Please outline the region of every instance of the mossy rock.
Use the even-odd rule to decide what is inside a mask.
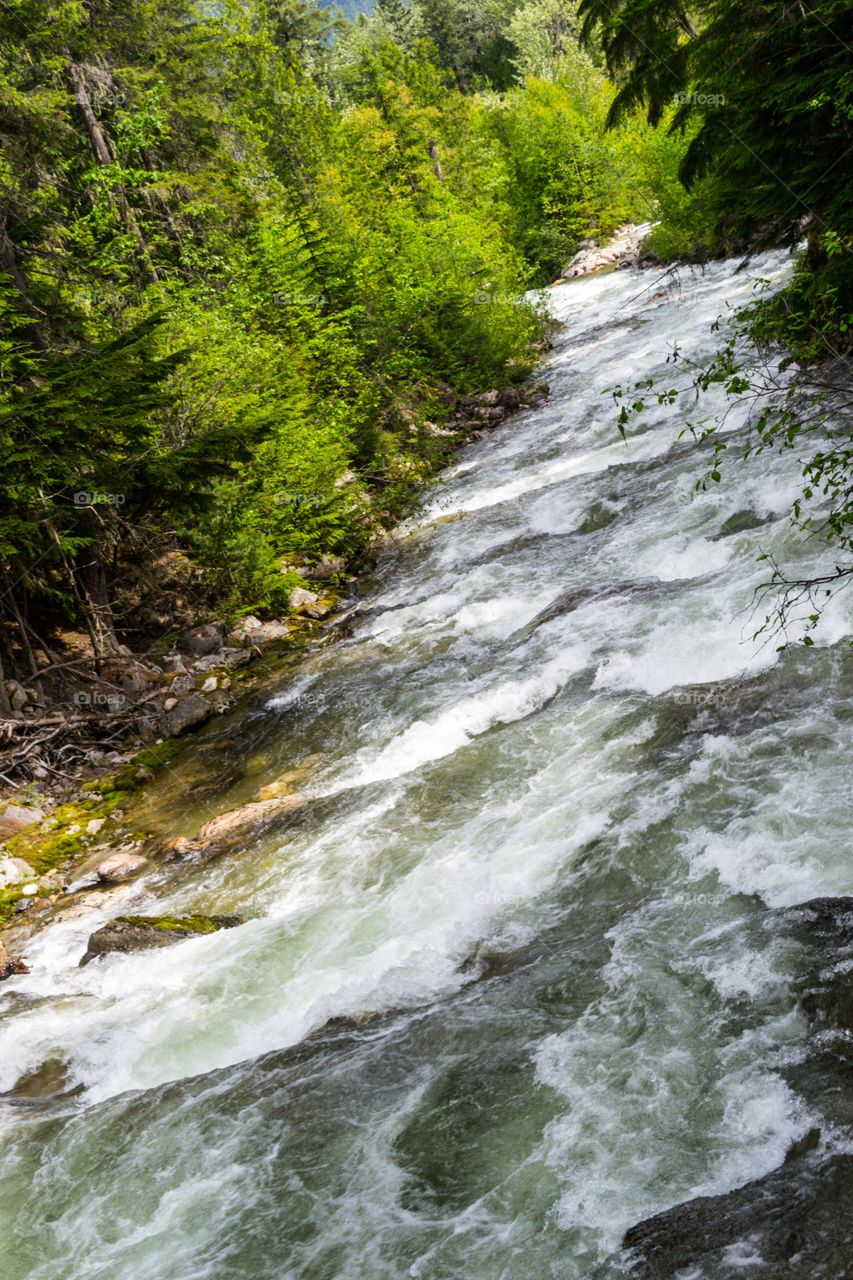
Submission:
[[[92,934],[89,939],[87,950],[80,962],[81,967],[103,955],[118,953],[126,954],[168,946],[191,937],[213,934],[223,929],[233,928],[243,923],[243,917],[195,914],[184,916],[122,916],[110,921]]]

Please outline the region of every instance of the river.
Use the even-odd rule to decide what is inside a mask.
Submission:
[[[572,1280],[591,1276],[634,1221],[696,1194],[725,1191],[772,1169],[819,1118],[781,1070],[803,1052],[807,1028],[793,991],[800,954],[787,937],[762,930],[769,911],[852,891],[848,839],[852,600],[834,599],[810,650],[752,641],[751,593],[767,575],[760,549],[802,572],[821,564],[821,548],[789,527],[799,471],[793,453],[727,469],[722,485],[694,494],[705,454],[678,434],[678,408],[654,406],[628,444],[618,439],[608,387],[654,373],[672,382],[671,343],[700,360],[720,341],[710,322],[754,294],[754,277],[785,278],[789,260],[773,253],[740,272],[732,261],[678,272],[679,288],[664,290],[649,272],[626,271],[554,288],[549,301],[563,324],[545,368],[551,400],[465,448],[421,513],[389,540],[342,641],[317,652],[256,704],[211,729],[158,789],[156,822],[175,835],[240,802],[285,770],[298,769],[311,805],[289,825],[214,863],[125,889],[106,910],[44,930],[29,946],[30,975],[9,980],[0,993],[0,1090],[53,1057],[66,1063],[68,1094],[33,1105],[0,1104],[0,1271],[4,1280]],[[130,903],[136,912],[236,911],[250,918],[241,927],[164,950],[77,965],[91,930]],[[327,1022],[374,1012],[388,1015],[353,1026]],[[724,423],[734,442],[744,421],[737,410]]]

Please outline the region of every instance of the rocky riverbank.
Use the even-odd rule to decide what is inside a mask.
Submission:
[[[642,266],[659,266],[660,262],[655,255],[642,246],[656,224],[651,221],[641,224],[625,224],[617,229],[613,236],[603,245],[592,239],[584,240],[576,254],[564,267],[559,277],[554,283],[563,283],[602,271]]]
[[[216,619],[179,632],[165,654],[120,654],[96,671],[89,665],[82,680],[74,664],[54,702],[47,706],[38,689],[7,682],[14,715],[0,723],[0,735],[13,745],[20,783],[8,785],[0,813],[0,980],[22,970],[18,950],[45,924],[68,912],[81,913],[104,905],[110,893],[164,863],[216,856],[252,832],[286,820],[305,806],[289,778],[263,790],[246,805],[207,822],[191,838],[155,839],[135,825],[134,811],[160,771],[182,751],[194,732],[233,707],[288,662],[298,662],[302,653],[332,640],[357,592],[356,567],[328,554],[311,564],[286,565],[297,569],[303,582],[290,593],[288,615],[275,618],[244,617],[229,628]],[[436,457],[446,461],[455,447],[489,432],[522,410],[543,403],[549,389],[536,381],[459,399],[443,428],[433,427],[438,445]]]

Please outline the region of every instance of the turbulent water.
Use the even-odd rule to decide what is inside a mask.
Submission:
[[[122,892],[105,911],[52,927],[30,943],[31,975],[6,982],[0,995],[0,1090],[53,1057],[67,1063],[69,1095],[47,1103],[0,1102],[0,1272],[5,1280],[571,1280],[592,1275],[632,1223],[691,1195],[730,1189],[775,1167],[816,1118],[782,1071],[803,1054],[807,1030],[791,991],[802,956],[790,940],[758,928],[773,909],[852,890],[847,841],[851,603],[835,599],[810,651],[752,642],[751,594],[768,572],[755,558],[763,548],[798,571],[819,565],[820,547],[799,540],[788,524],[799,471],[792,454],[732,468],[713,494],[692,493],[705,458],[695,444],[678,440],[678,410],[656,407],[627,446],[618,439],[608,387],[656,372],[674,380],[666,358],[674,340],[694,359],[713,351],[715,316],[753,296],[754,275],[783,279],[787,261],[772,255],[739,274],[731,262],[681,274],[681,291],[653,297],[653,275],[629,271],[553,289],[552,306],[564,324],[548,366],[551,400],[463,452],[429,508],[391,541],[346,635],[225,726],[220,722],[161,788],[155,822],[175,835],[242,801],[282,772],[298,768],[312,805],[289,825],[208,866]],[[135,911],[237,911],[250,918],[239,928],[160,951],[76,966],[93,928],[132,905]],[[342,1021],[306,1040],[329,1021],[371,1012],[389,1014],[354,1029]]]

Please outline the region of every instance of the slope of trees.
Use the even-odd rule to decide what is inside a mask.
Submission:
[[[0,11],[0,427],[4,459],[0,551],[4,616],[0,652],[6,673],[28,679],[57,656],[51,634],[66,624],[86,630],[96,660],[136,642],[126,586],[170,547],[188,555],[198,613],[281,608],[294,582],[287,558],[359,553],[376,524],[402,510],[436,450],[423,424],[448,412],[454,396],[521,378],[530,367],[542,329],[534,308],[520,303],[522,290],[554,269],[589,229],[608,230],[629,208],[608,171],[613,145],[600,135],[609,97],[600,74],[573,45],[582,80],[554,69],[571,25],[558,23],[544,51],[529,6],[450,1],[418,7],[384,0],[372,16],[348,27],[333,11],[303,0],[230,0],[213,8],[186,0],[15,0]],[[523,87],[523,59],[548,76]],[[510,20],[519,28],[517,44],[502,32]]]

